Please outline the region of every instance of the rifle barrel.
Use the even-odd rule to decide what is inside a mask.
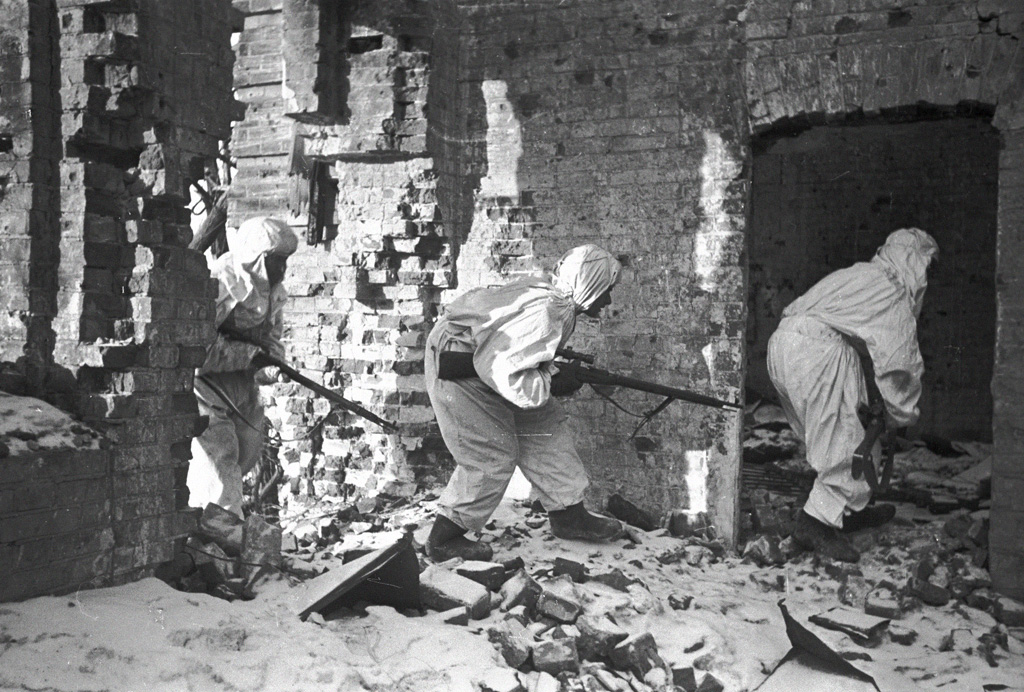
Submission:
[[[386,430],[397,433],[398,429],[396,424],[380,417],[361,406],[342,397],[336,393],[306,377],[294,368],[280,360],[262,351],[259,356],[265,364],[275,366],[292,380],[304,386],[323,397],[354,413],[379,425]]]
[[[616,374],[596,368],[581,366],[573,369],[573,374],[581,381],[589,383],[619,386],[698,404],[723,409],[739,410],[743,408],[738,404],[677,388]]]

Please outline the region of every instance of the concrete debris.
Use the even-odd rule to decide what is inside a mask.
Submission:
[[[891,623],[888,628],[888,633],[891,640],[896,643],[909,646],[917,640],[918,634],[915,630]]]
[[[901,619],[902,613],[898,595],[892,591],[886,588],[880,588],[870,592],[866,598],[864,610],[866,614],[887,619]]]
[[[998,598],[996,602],[994,615],[998,621],[1007,627],[1024,627],[1024,603],[1004,596]]]
[[[216,543],[226,553],[231,556],[241,555],[243,544],[244,528],[245,524],[239,516],[211,502],[204,509],[198,524],[198,535],[207,540]]]
[[[762,567],[785,564],[786,560],[779,546],[779,541],[775,536],[761,535],[754,540],[747,543],[742,554],[743,559]]]
[[[616,646],[628,637],[628,633],[620,627],[606,615],[598,617],[583,615],[577,619],[576,624],[579,630],[578,648],[580,656],[586,659],[599,659],[609,656]]]
[[[533,664],[536,670],[556,676],[563,672],[578,672],[580,662],[575,640],[571,638],[561,638],[535,643],[532,648]]]
[[[631,672],[642,679],[651,669],[656,667],[667,668],[668,666],[659,654],[653,635],[649,632],[641,632],[630,636],[618,643],[611,652],[611,659],[613,664],[617,669]]]
[[[587,567],[583,564],[579,562],[560,557],[556,557],[554,561],[553,572],[554,576],[568,575],[573,582],[582,583],[587,580]]]
[[[459,606],[468,608],[473,619],[483,619],[490,611],[490,594],[484,586],[452,571],[436,565],[430,565],[420,575],[420,598],[424,606],[441,611],[445,611]]]
[[[536,606],[537,600],[541,592],[541,587],[524,569],[520,569],[501,586],[500,593],[502,597],[501,609],[507,611],[518,606],[522,605],[531,610]]]
[[[668,596],[669,606],[675,610],[688,610],[693,601],[693,595],[682,595],[682,596],[673,593]]]
[[[870,615],[848,607],[839,606],[830,609],[826,612],[811,616],[809,620],[813,623],[825,628],[840,631],[848,635],[857,643],[866,646],[876,646],[879,642],[889,623],[888,619]]]
[[[948,590],[932,582],[911,577],[907,585],[909,593],[921,599],[924,603],[934,606],[944,606],[950,601],[951,596]]]
[[[271,525],[258,514],[250,514],[245,521],[243,529],[243,546],[241,554],[242,576],[248,579],[254,576],[259,569],[264,566],[279,566],[281,562],[282,532],[280,527]]]
[[[443,612],[439,615],[440,619],[446,624],[459,625],[468,625],[470,619],[471,613],[469,608],[464,606],[459,606]]]
[[[560,622],[574,623],[582,610],[580,597],[575,588],[572,580],[566,575],[546,581],[538,598],[536,608],[538,612]]]
[[[525,664],[530,655],[533,638],[526,628],[515,620],[504,620],[488,628],[487,633],[489,641],[493,643],[502,657],[511,668],[518,668]]]
[[[499,563],[476,561],[465,561],[455,568],[456,573],[482,585],[490,591],[497,591],[506,580],[506,571],[503,565]]]
[[[590,581],[600,583],[620,591],[627,592],[630,585],[637,583],[637,579],[627,576],[619,568],[614,568],[608,571],[595,574],[590,576]]]

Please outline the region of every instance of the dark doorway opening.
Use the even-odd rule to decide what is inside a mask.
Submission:
[[[940,248],[940,262],[932,273],[918,327],[918,337],[925,365],[920,421],[909,436],[926,433],[951,439],[989,442],[992,438],[991,382],[996,328],[995,282],[999,135],[986,117],[953,117],[909,122],[873,122],[813,127],[794,135],[768,133],[754,140],[749,237],[749,305],[747,381],[748,400],[776,399],[765,364],[767,342],[787,304],[832,270],[870,259],[892,230],[914,226],[932,233]]]

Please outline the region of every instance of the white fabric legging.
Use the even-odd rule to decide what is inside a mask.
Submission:
[[[198,376],[194,386],[200,414],[209,416],[209,425],[201,435],[193,439],[191,447],[192,455],[188,471],[189,505],[195,507],[203,507],[212,502],[242,517],[242,477],[255,466],[261,455],[264,441],[263,430],[254,430],[229,409],[220,396]],[[261,429],[263,424],[263,410],[252,374],[244,371],[236,371],[206,375],[216,386],[227,394],[249,422]]]
[[[439,500],[438,512],[463,528],[474,531],[482,529],[500,502],[517,465],[531,483],[536,496],[548,511],[558,510],[583,501],[588,482],[587,474],[573,443],[567,415],[559,402],[553,396],[541,407],[534,409],[519,408],[504,399],[477,378],[458,380],[438,380],[437,375],[438,353],[451,343],[442,330],[435,330],[428,339],[425,361],[426,386],[442,436],[457,465]]]
[[[781,328],[771,336],[768,347],[768,363],[769,375],[780,396],[782,406],[793,429],[806,442],[808,462],[818,473],[804,510],[811,516],[833,527],[842,528],[844,514],[864,509],[870,499],[871,491],[865,479],[854,480],[851,474],[853,452],[864,438],[864,429],[857,414],[859,404],[866,401],[866,388],[858,353],[838,333],[825,326],[804,320],[797,329],[788,330]],[[879,450],[876,446],[872,457],[878,462]]]

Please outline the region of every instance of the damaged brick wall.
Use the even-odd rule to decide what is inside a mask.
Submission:
[[[1021,144],[1024,127],[1024,52],[1019,47],[1024,28],[1024,11],[1015,0],[982,0],[975,2],[927,2],[910,6],[900,2],[795,3],[767,0],[749,3],[745,10],[746,35],[745,84],[751,127],[756,133],[778,125],[822,124],[837,118],[904,114],[922,104],[949,111],[977,103],[994,112],[991,120],[1000,137],[998,186],[996,285],[997,319],[992,385],[993,409],[993,491],[990,538],[990,566],[995,588],[1017,597],[1024,596],[1024,498],[1024,466],[1021,462],[1024,417],[1020,384],[1024,361],[1020,328],[1024,297],[1019,289],[1021,248],[1016,230],[1024,219],[1024,159]]]
[[[288,356],[309,376],[403,425],[402,436],[385,435],[373,424],[341,411],[329,415],[330,405],[293,384],[279,384],[267,389],[268,412],[287,440],[281,453],[291,475],[305,478],[298,490],[312,495],[341,494],[349,497],[412,494],[419,473],[435,478],[446,452],[435,443],[423,444],[433,418],[422,384],[422,345],[441,293],[453,280],[449,247],[438,206],[436,161],[427,153],[427,88],[431,73],[428,56],[432,28],[427,16],[408,3],[275,2],[251,0],[234,3],[246,15],[235,78],[237,97],[248,104],[247,116],[235,129],[232,152],[239,162],[228,223],[235,225],[253,214],[274,214],[290,220],[304,241],[290,262],[286,285],[292,297],[286,310]],[[309,232],[309,178],[314,165],[327,167],[319,191],[325,194],[327,207],[322,231]]]
[[[776,328],[783,308],[827,273],[869,259],[893,229],[915,226],[926,230],[939,242],[940,262],[932,270],[917,335],[926,365],[919,423],[914,430],[960,439],[991,441],[992,407],[990,390],[995,336],[995,252],[999,143],[997,131],[984,118],[947,118],[914,122],[882,122],[811,128],[795,136],[783,134],[761,140],[754,153],[751,207],[747,386],[759,396],[776,397],[766,371],[767,340]]]
[[[186,249],[189,239],[188,180],[199,178],[218,153],[219,141],[228,137],[235,108],[230,89],[233,58],[229,40],[236,16],[227,0],[191,0],[171,6],[154,0],[130,3],[62,0],[33,3],[32,34],[49,37],[49,52],[32,55],[32,69],[61,75],[47,84],[56,124],[49,147],[32,153],[33,173],[41,183],[55,185],[47,206],[39,208],[53,223],[37,230],[59,248],[33,243],[28,264],[56,268],[56,279],[38,287],[28,308],[8,313],[9,323],[40,324],[44,336],[25,344],[26,358],[43,345],[51,377],[26,381],[24,393],[58,402],[104,432],[109,441],[101,495],[86,498],[101,507],[99,520],[108,527],[102,544],[87,543],[76,552],[53,553],[32,547],[60,539],[61,527],[86,521],[78,482],[56,483],[50,504],[18,517],[24,530],[13,544],[9,597],[136,579],[173,554],[175,541],[193,528],[196,516],[187,509],[186,473],[191,437],[201,428],[192,389],[193,369],[202,363],[213,334],[211,319],[213,289],[203,257]],[[19,464],[34,463],[30,457],[7,460],[4,471],[17,474]],[[75,467],[80,458],[72,455],[53,462]],[[63,159],[55,166],[61,140],[65,143]],[[43,112],[32,123],[47,124]],[[80,463],[101,464],[83,457]]]

